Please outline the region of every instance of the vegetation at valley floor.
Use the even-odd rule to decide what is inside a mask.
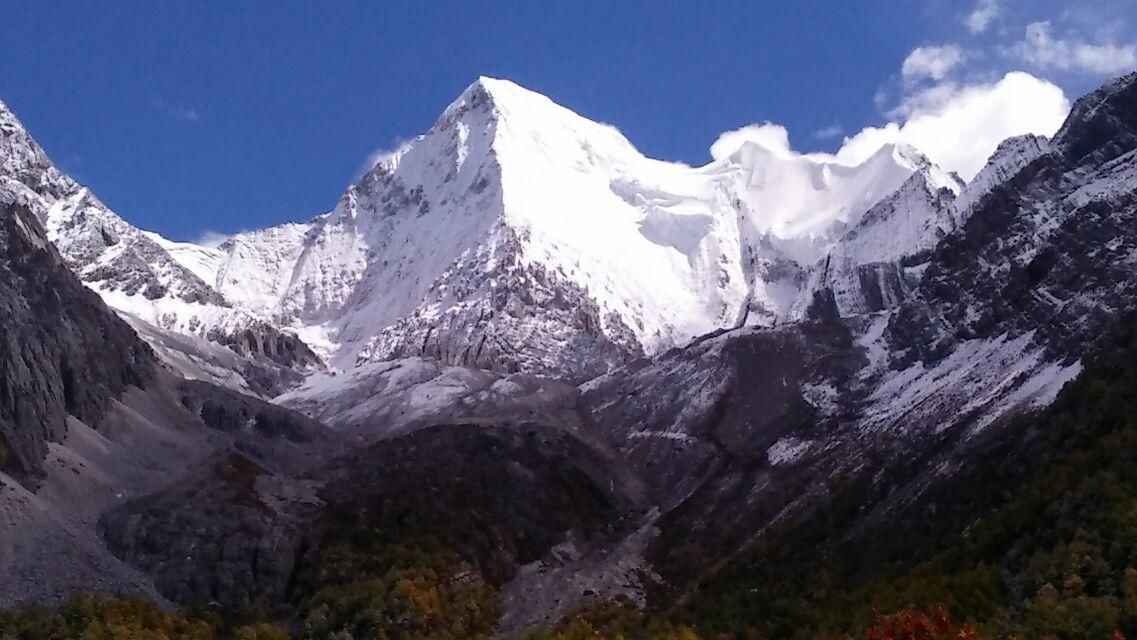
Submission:
[[[147,601],[125,598],[78,597],[64,606],[53,609],[31,607],[0,615],[0,638],[27,640],[158,640],[162,639],[211,640],[226,638],[237,640],[287,640],[294,636],[282,627],[269,623],[258,623],[228,628],[213,616],[181,615],[164,611]],[[649,620],[631,612],[613,617],[610,610],[607,615],[583,614],[561,624],[554,630],[534,631],[521,640],[586,640],[643,638],[647,640],[700,640],[699,634],[692,628],[658,620]],[[943,608],[928,611],[908,610],[878,617],[859,637],[869,640],[978,640],[982,638],[973,626],[956,624]],[[365,628],[354,627],[350,624],[334,629],[321,624],[306,625],[300,636],[305,638],[368,639],[409,638],[437,639],[489,637],[483,632],[464,635],[456,628],[428,628],[430,619],[439,622],[448,618],[423,615],[432,607],[426,606],[401,621],[366,617]],[[356,613],[369,610],[365,606],[349,608]],[[364,598],[370,605],[384,601],[381,593],[377,601]],[[384,610],[382,605],[372,611]]]

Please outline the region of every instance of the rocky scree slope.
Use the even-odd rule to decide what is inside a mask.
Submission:
[[[236,452],[214,462],[191,480],[125,504],[103,516],[100,525],[106,544],[117,556],[150,574],[162,594],[178,602],[212,602],[234,611],[247,611],[252,606],[269,606],[285,619],[294,618],[347,546],[369,546],[373,540],[409,547],[436,545],[456,554],[470,569],[466,579],[482,581],[498,587],[516,575],[522,565],[539,560],[568,535],[588,539],[613,540],[633,503],[626,482],[611,461],[564,430],[539,424],[439,424],[389,440],[357,447],[298,475],[283,474]],[[347,584],[362,577],[349,574],[341,577]],[[368,560],[361,558],[361,575]]]
[[[0,606],[22,601],[50,602],[81,590],[136,593],[159,597],[145,576],[111,556],[97,536],[96,521],[104,511],[129,497],[151,492],[179,477],[196,460],[210,456],[214,450],[236,447],[283,467],[306,459],[299,446],[319,448],[329,435],[325,427],[286,409],[204,383],[182,380],[164,367],[144,341],[72,272],[48,238],[35,213],[36,200],[21,188],[0,185],[0,515]]]

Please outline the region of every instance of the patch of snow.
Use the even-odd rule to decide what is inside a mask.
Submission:
[[[787,436],[780,439],[767,449],[767,461],[773,466],[779,466],[791,464],[797,461],[811,449],[812,441],[803,440],[793,437]]]
[[[860,374],[861,379],[870,377],[881,371],[883,367],[887,365],[890,352],[885,336],[885,332],[891,318],[891,313],[879,313],[872,316],[871,322],[866,329],[857,339],[857,343],[864,351],[868,362]]]
[[[657,438],[682,442],[697,442],[697,439],[685,433],[674,431],[655,431],[637,430],[628,434],[628,437],[633,439],[646,438]]]
[[[214,282],[224,254],[218,249],[186,242],[178,242],[169,240],[156,233],[144,231],[145,236],[167,251],[173,259],[207,283]]]
[[[1013,412],[1038,408],[1050,402],[1065,383],[1074,378],[1081,369],[1079,363],[1065,365],[1046,360],[1045,350],[1035,342],[1032,332],[1013,337],[1003,336],[991,339],[963,341],[946,357],[929,366],[917,363],[901,371],[889,372],[870,397],[870,409],[860,421],[859,429],[875,433],[883,430],[919,428],[933,433],[962,424],[970,424],[976,431]]]

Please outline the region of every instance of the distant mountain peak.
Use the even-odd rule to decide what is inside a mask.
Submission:
[[[552,104],[544,95],[528,89],[510,80],[486,76],[479,76],[459,95],[459,100],[476,100],[480,98],[487,98],[493,101],[505,103],[511,100],[526,100],[543,99]]]

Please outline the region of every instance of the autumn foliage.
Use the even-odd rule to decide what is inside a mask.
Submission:
[[[945,607],[937,607],[928,612],[911,609],[879,617],[868,629],[865,634],[866,640],[979,640],[980,636],[971,624],[957,625]]]

